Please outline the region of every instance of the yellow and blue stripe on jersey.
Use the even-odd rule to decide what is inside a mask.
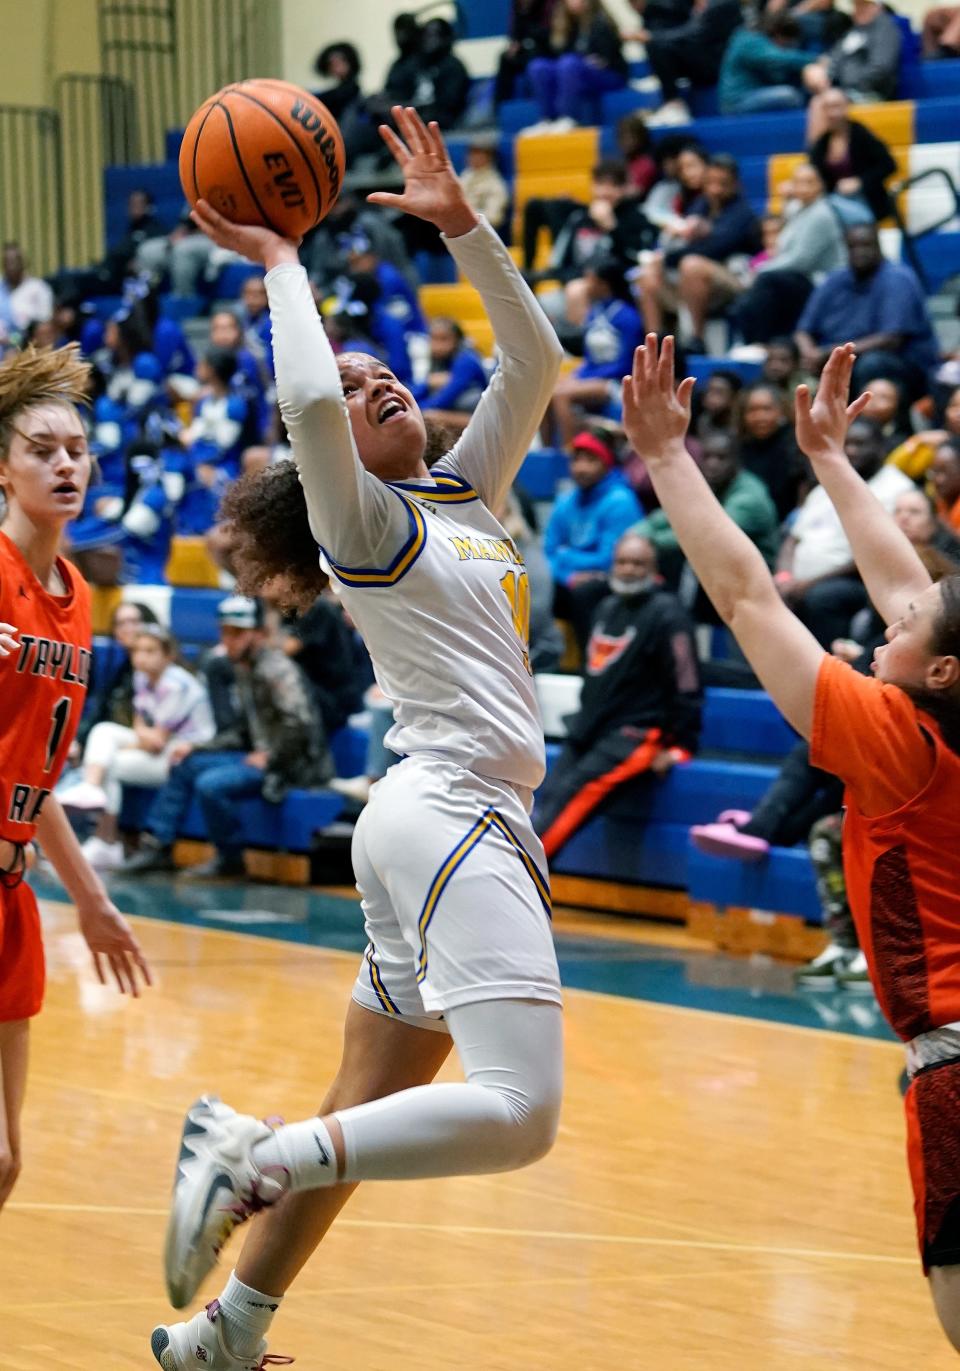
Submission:
[[[447,474],[441,474],[431,478],[435,481],[433,487],[425,486],[411,481],[389,483],[393,489],[433,503],[442,504],[458,504],[471,502],[480,498],[478,494],[464,478]]]
[[[431,882],[418,921],[420,944],[417,973],[418,984],[426,978],[428,960],[427,945],[427,933],[444,891],[457,870],[486,834],[494,830],[504,837],[520,858],[532,880],[548,918],[552,912],[549,884],[537,865],[505,819],[492,806],[486,810],[447,856]]]
[[[410,570],[421,554],[427,542],[427,528],[424,516],[415,503],[397,491],[398,498],[402,500],[407,511],[410,532],[408,537],[390,564],[384,568],[350,568],[334,561],[326,550],[322,549],[329,565],[339,580],[346,586],[361,588],[389,587],[394,585]]]

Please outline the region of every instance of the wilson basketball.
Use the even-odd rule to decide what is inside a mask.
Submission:
[[[191,206],[203,197],[221,214],[238,224],[264,225],[286,237],[299,238],[321,221],[337,201],[346,165],[343,142],[338,125],[322,102],[301,88],[281,80],[257,79],[228,85],[207,100],[192,117],[184,134],[179,157],[179,174],[184,193]]]

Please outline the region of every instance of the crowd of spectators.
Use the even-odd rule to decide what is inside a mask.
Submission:
[[[622,35],[599,0],[513,0],[509,35],[490,94],[490,111],[518,95],[537,100],[541,135],[597,120],[600,97],[628,83],[623,41],[642,41],[662,98],[659,110],[626,114],[617,127],[618,155],[595,164],[587,203],[565,196],[528,198],[516,223],[520,262],[571,357],[542,424],[541,443],[568,453],[567,479],[550,508],[535,507],[518,484],[499,515],[526,559],[531,585],[531,659],[536,671],[583,670],[584,694],[537,814],[551,854],[627,780],[655,780],[696,751],[703,681],[753,682],[747,667],[734,661],[725,676],[697,658],[698,632],[717,622],[620,426],[619,383],[644,332],[676,331],[683,355],[702,353],[715,326],[735,359],[698,388],[689,444],[716,496],[762,552],[784,597],[825,646],[855,657],[878,628],[836,516],[795,445],[791,399],[798,383],[813,386],[833,344],[853,339],[858,351],[854,390],[872,389],[871,404],[848,433],[848,458],[945,569],[960,551],[960,366],[942,360],[921,285],[910,268],[884,258],[877,224],[889,215],[893,152],[856,117],[855,105],[893,94],[903,30],[884,5],[858,0],[847,17],[822,0],[771,0],[755,14],[735,0],[631,0],[638,28]],[[0,347],[79,341],[96,368],[91,431],[100,474],[70,535],[73,555],[93,582],[161,584],[175,534],[204,536],[230,590],[229,536],[216,523],[221,494],[238,475],[289,456],[275,401],[270,321],[263,275],[213,245],[185,216],[167,231],[145,190],[130,193],[126,229],[101,262],[37,279],[20,244],[4,244],[0,285]],[[332,784],[358,802],[392,759],[381,742],[390,716],[356,635],[331,594],[294,622],[230,594],[220,608],[220,646],[189,668],[148,608],[125,598],[116,614],[113,655],[100,657],[75,772],[63,785],[64,803],[97,816],[86,850],[96,865],[146,871],[171,866],[173,838],[192,801],[200,803],[217,853],[206,874],[239,873],[237,803],[248,796],[278,800],[290,786]],[[334,351],[368,350],[383,358],[450,442],[469,420],[494,368],[455,318],[425,316],[418,291],[420,254],[440,246],[413,221],[372,207],[350,186],[301,251]],[[398,16],[395,55],[379,92],[367,93],[359,53],[349,41],[327,45],[317,59],[318,91],[342,124],[351,167],[379,167],[378,127],[398,100],[448,129],[469,116],[470,83],[447,20]],[[686,106],[686,88],[716,84],[722,113],[807,108],[807,145],[761,219],[744,192],[736,159],[700,146]],[[493,132],[472,132],[463,179],[470,199],[508,241],[515,219]],[[703,839],[754,856],[782,837],[780,790],[767,805]],[[329,739],[361,708],[369,719],[370,751],[361,777],[333,778]],[[117,829],[123,783],[157,791],[139,853],[128,859]],[[928,56],[960,52],[957,12],[936,11],[923,31]],[[796,758],[784,770],[791,815],[807,812],[795,797],[804,768]],[[760,364],[760,376],[745,384],[736,356]]]

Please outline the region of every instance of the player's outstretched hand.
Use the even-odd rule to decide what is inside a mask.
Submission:
[[[285,238],[266,227],[236,224],[219,213],[207,201],[199,199],[191,212],[192,221],[218,246],[237,252],[249,260],[262,265],[268,270],[274,266],[289,262],[295,263],[299,261],[297,241]]]
[[[141,985],[148,986],[153,984],[150,968],[138,942],[125,918],[111,902],[106,901],[78,908],[78,918],[80,930],[92,954],[95,971],[101,984],[107,985],[107,968],[111,972],[121,993],[129,993],[135,997],[139,996]]]
[[[0,658],[8,657],[21,646],[16,636],[19,630],[13,625],[0,622]]]
[[[402,194],[375,192],[367,196],[369,202],[397,209],[432,223],[448,237],[458,237],[470,231],[478,223],[478,217],[467,201],[460,182],[454,170],[438,124],[434,120],[427,127],[413,107],[394,106],[391,111],[400,136],[385,124],[380,126],[380,135],[403,173],[404,187]]]
[[[834,348],[823,369],[815,398],[811,398],[807,385],[797,387],[795,398],[795,422],[798,445],[816,467],[818,462],[845,460],[844,443],[849,425],[863,412],[870,400],[870,392],[865,392],[852,403],[848,403],[851,378],[857,354],[850,343]]]
[[[635,350],[632,374],[622,379],[623,425],[632,448],[646,462],[668,459],[677,448],[683,449],[683,442],[690,423],[692,394],[695,383],[694,378],[686,378],[677,386],[674,379],[674,338],[668,335],[658,350],[657,335],[650,333],[643,344]]]

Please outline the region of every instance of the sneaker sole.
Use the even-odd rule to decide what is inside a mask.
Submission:
[[[196,1136],[197,1128],[191,1117],[203,1105],[211,1112],[205,1102],[197,1101],[185,1115],[170,1215],[167,1227],[164,1252],[164,1270],[168,1296],[174,1308],[182,1309],[192,1301],[202,1282],[217,1263],[218,1253],[202,1252],[198,1244],[198,1236],[203,1230],[203,1219],[216,1202],[217,1190],[227,1188],[232,1195],[231,1177],[210,1159],[194,1157],[192,1173],[188,1179],[180,1175],[179,1167],[185,1151],[184,1141],[187,1136]],[[193,1195],[199,1191],[204,1195],[200,1222],[189,1220],[194,1211]],[[184,1235],[189,1228],[189,1238]]]
[[[158,1326],[152,1331],[150,1344],[152,1352],[156,1360],[164,1371],[179,1371],[174,1353],[171,1345],[169,1332],[167,1326]]]

